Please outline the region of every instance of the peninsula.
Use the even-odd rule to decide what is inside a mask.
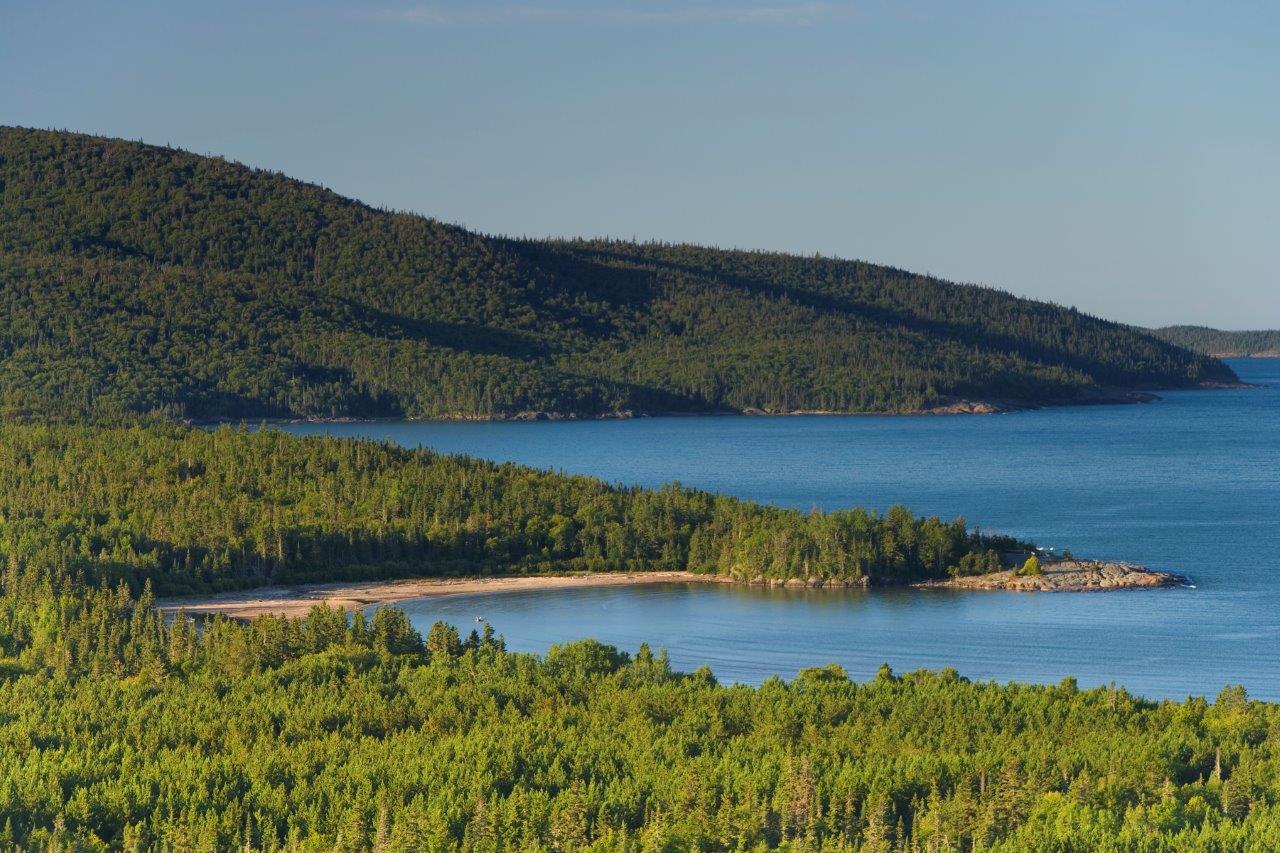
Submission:
[[[293,436],[279,431],[205,430],[174,424],[118,427],[0,424],[0,458],[5,459],[5,488],[0,491],[0,541],[20,543],[30,558],[12,564],[20,575],[42,565],[63,583],[143,589],[173,600],[190,596],[188,608],[240,614],[302,612],[323,601],[353,607],[432,594],[571,585],[706,581],[812,588],[930,585],[1025,589],[1125,588],[1169,585],[1178,579],[1124,564],[1037,561],[1034,543],[970,528],[965,521],[916,516],[900,505],[881,513],[862,509],[802,512],[674,485],[652,490],[366,440]]]

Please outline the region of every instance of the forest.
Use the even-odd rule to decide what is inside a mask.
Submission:
[[[466,636],[440,622],[423,637],[397,608],[349,613],[318,607],[305,619],[165,619],[155,595],[293,580],[439,573],[678,567],[742,577],[812,575],[883,582],[982,570],[1015,541],[892,508],[882,516],[861,510],[800,513],[673,486],[655,492],[370,441],[152,422],[126,425],[0,424],[0,846],[28,850],[469,851],[528,850],[1267,850],[1280,843],[1280,708],[1228,687],[1214,701],[1148,702],[1116,688],[973,683],[950,671],[896,675],[886,667],[864,684],[832,665],[752,686],[718,684],[712,672],[675,673],[661,650],[619,650],[588,640],[553,648],[543,657],[511,653],[487,624]]]
[[[481,235],[422,216],[371,208],[313,185],[210,157],[118,139],[0,127],[0,416],[80,417],[151,413],[191,420],[347,416],[460,417],[578,416],[709,411],[920,411],[964,401],[1019,406],[1088,401],[1122,389],[1190,386],[1235,379],[1228,366],[1133,329],[1062,307],[858,261],[616,240],[532,240]]]
[[[899,583],[1000,569],[1000,553],[1032,547],[1010,538],[967,529],[965,522],[916,517],[900,506],[881,515],[861,509],[800,512],[672,485],[651,490],[396,446],[375,441],[293,436],[275,430],[201,429],[161,423],[130,426],[0,424],[0,553],[17,581],[29,574],[56,590],[124,584],[136,595],[146,583],[165,596],[281,583],[438,575],[582,570],[681,570],[728,575],[742,580],[799,578],[870,584]]]
[[[1108,389],[1187,386],[1235,379],[1221,362],[1070,309],[855,261],[608,240],[531,240],[484,236],[413,214],[377,210],[280,175],[166,148],[59,132],[0,128],[0,849],[53,851],[527,851],[835,850],[894,851],[1275,850],[1280,844],[1280,708],[1228,686],[1214,700],[1146,701],[1120,688],[974,683],[952,671],[849,673],[831,664],[756,686],[719,684],[711,671],[675,672],[661,649],[617,649],[585,639],[536,656],[512,653],[488,624],[466,635],[438,622],[423,637],[400,609],[350,613],[318,607],[305,620],[166,617],[156,598],[286,583],[438,575],[678,569],[737,578],[895,584],[991,571],[1032,544],[895,507],[798,511],[683,487],[649,489],[363,440],[291,436],[271,429],[198,428],[182,421],[336,416],[493,417],[747,410],[916,411],[965,399],[1028,405],[1085,401]]]
[[[1172,344],[1203,354],[1215,357],[1280,357],[1280,330],[1226,331],[1200,326],[1169,326],[1150,330],[1153,335]]]
[[[182,614],[167,625],[147,588],[134,600],[124,584],[56,595],[6,579],[0,607],[0,844],[30,850],[444,851],[923,850],[1176,851],[1274,850],[1280,845],[1280,706],[1251,700],[1240,687],[1225,688],[1214,701],[1147,702],[1114,686],[1082,690],[1069,678],[1054,686],[973,683],[949,670],[898,675],[885,666],[868,682],[856,683],[837,665],[804,670],[789,683],[773,677],[757,687],[720,685],[708,670],[674,673],[664,655],[643,646],[630,653],[587,640],[550,649],[543,658],[510,652],[488,626],[466,638],[439,622],[423,637],[392,607],[365,617],[317,607],[305,621],[264,617],[248,625],[217,618],[199,630]]]

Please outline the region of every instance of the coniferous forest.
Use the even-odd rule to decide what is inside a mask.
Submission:
[[[206,592],[287,582],[560,570],[682,570],[729,575],[742,580],[820,578],[840,582],[899,583],[999,569],[999,552],[1030,547],[1018,540],[968,531],[963,520],[919,519],[900,506],[880,515],[859,509],[803,513],[671,485],[658,491],[609,485],[599,481],[361,440],[293,437],[279,431],[205,430],[162,424],[145,427],[0,425],[0,552],[8,555],[11,571],[49,579],[56,589],[125,583],[135,592],[148,582],[158,594]]]
[[[1151,330],[1153,335],[1172,344],[1214,357],[1271,357],[1280,356],[1280,330],[1226,331],[1200,326],[1168,326]]]
[[[737,578],[892,584],[987,572],[1030,544],[897,508],[799,512],[674,485],[652,490],[372,442],[184,425],[182,419],[393,415],[479,417],[739,410],[915,411],[962,400],[1022,405],[1079,402],[1116,390],[1233,381],[1222,363],[1076,311],[864,263],[673,245],[490,238],[414,215],[374,210],[310,185],[218,160],[119,140],[12,128],[0,130],[0,739],[0,849],[173,851],[662,850],[1270,850],[1280,847],[1280,708],[1228,687],[1213,701],[1151,702],[1112,688],[973,683],[953,672],[881,673],[861,685],[833,665],[752,686],[718,684],[712,672],[675,673],[660,649],[619,650],[585,639],[536,656],[512,653],[488,625],[466,636],[441,623],[422,636],[395,607],[368,615],[317,608],[304,620],[166,619],[155,597],[312,581],[490,573],[678,569]]]
[[[1280,705],[1251,701],[1240,688],[1225,688],[1214,701],[1148,702],[1115,687],[1080,690],[1070,678],[1055,687],[972,683],[950,671],[896,676],[885,666],[871,683],[855,684],[838,666],[818,667],[756,687],[719,685],[709,670],[675,674],[662,654],[641,646],[632,656],[589,640],[553,648],[542,658],[510,653],[488,627],[465,638],[440,622],[423,638],[398,609],[382,608],[370,619],[319,607],[305,621],[265,617],[246,625],[218,618],[198,629],[182,615],[166,626],[147,587],[135,600],[125,585],[54,592],[47,585],[10,568],[0,611],[0,838],[7,847],[47,850],[763,850],[1271,850],[1280,844]]]
[[[1014,406],[1086,401],[1133,388],[1183,387],[1235,378],[1227,366],[1132,329],[1057,306],[860,262],[680,245],[513,239],[479,235],[420,216],[377,210],[309,184],[213,158],[121,140],[55,132],[0,127],[0,413],[112,416],[150,411],[194,419],[286,416],[508,417],[533,412],[580,416],[687,411],[916,411],[965,401]]]

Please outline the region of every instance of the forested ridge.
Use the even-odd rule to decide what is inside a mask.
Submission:
[[[1168,326],[1151,330],[1152,334],[1168,342],[1206,355],[1228,357],[1244,357],[1260,355],[1271,356],[1280,356],[1280,330],[1225,331],[1201,326]]]
[[[506,417],[532,412],[578,415],[727,410],[915,411],[966,399],[1020,405],[1088,400],[1114,389],[1172,387],[1235,379],[1227,366],[1160,341],[1145,333],[1057,306],[856,261],[665,244],[511,239],[480,235],[421,216],[377,210],[306,183],[214,158],[117,139],[0,127],[0,414],[94,416],[157,412],[187,418],[286,416]]]
[[[916,517],[900,506],[881,515],[860,509],[800,512],[673,485],[657,490],[606,484],[602,481],[361,440],[293,436],[277,431],[222,428],[209,431],[167,424],[127,427],[0,424],[0,552],[13,572],[49,578],[55,589],[128,583],[135,593],[149,580],[159,594],[181,594],[286,582],[558,570],[687,570],[750,579],[820,578],[843,582],[898,583],[999,569],[999,551],[1030,547],[1011,538],[968,530],[964,522]]]

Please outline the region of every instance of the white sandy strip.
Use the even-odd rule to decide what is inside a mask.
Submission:
[[[354,610],[369,606],[437,595],[683,582],[714,583],[733,582],[726,577],[678,571],[594,573],[565,575],[506,576],[478,578],[435,578],[347,583],[334,583],[262,588],[199,597],[166,599],[159,602],[159,608],[166,612],[186,611],[191,614],[218,614],[245,619],[267,614],[295,617],[305,616],[312,607],[322,604]]]

